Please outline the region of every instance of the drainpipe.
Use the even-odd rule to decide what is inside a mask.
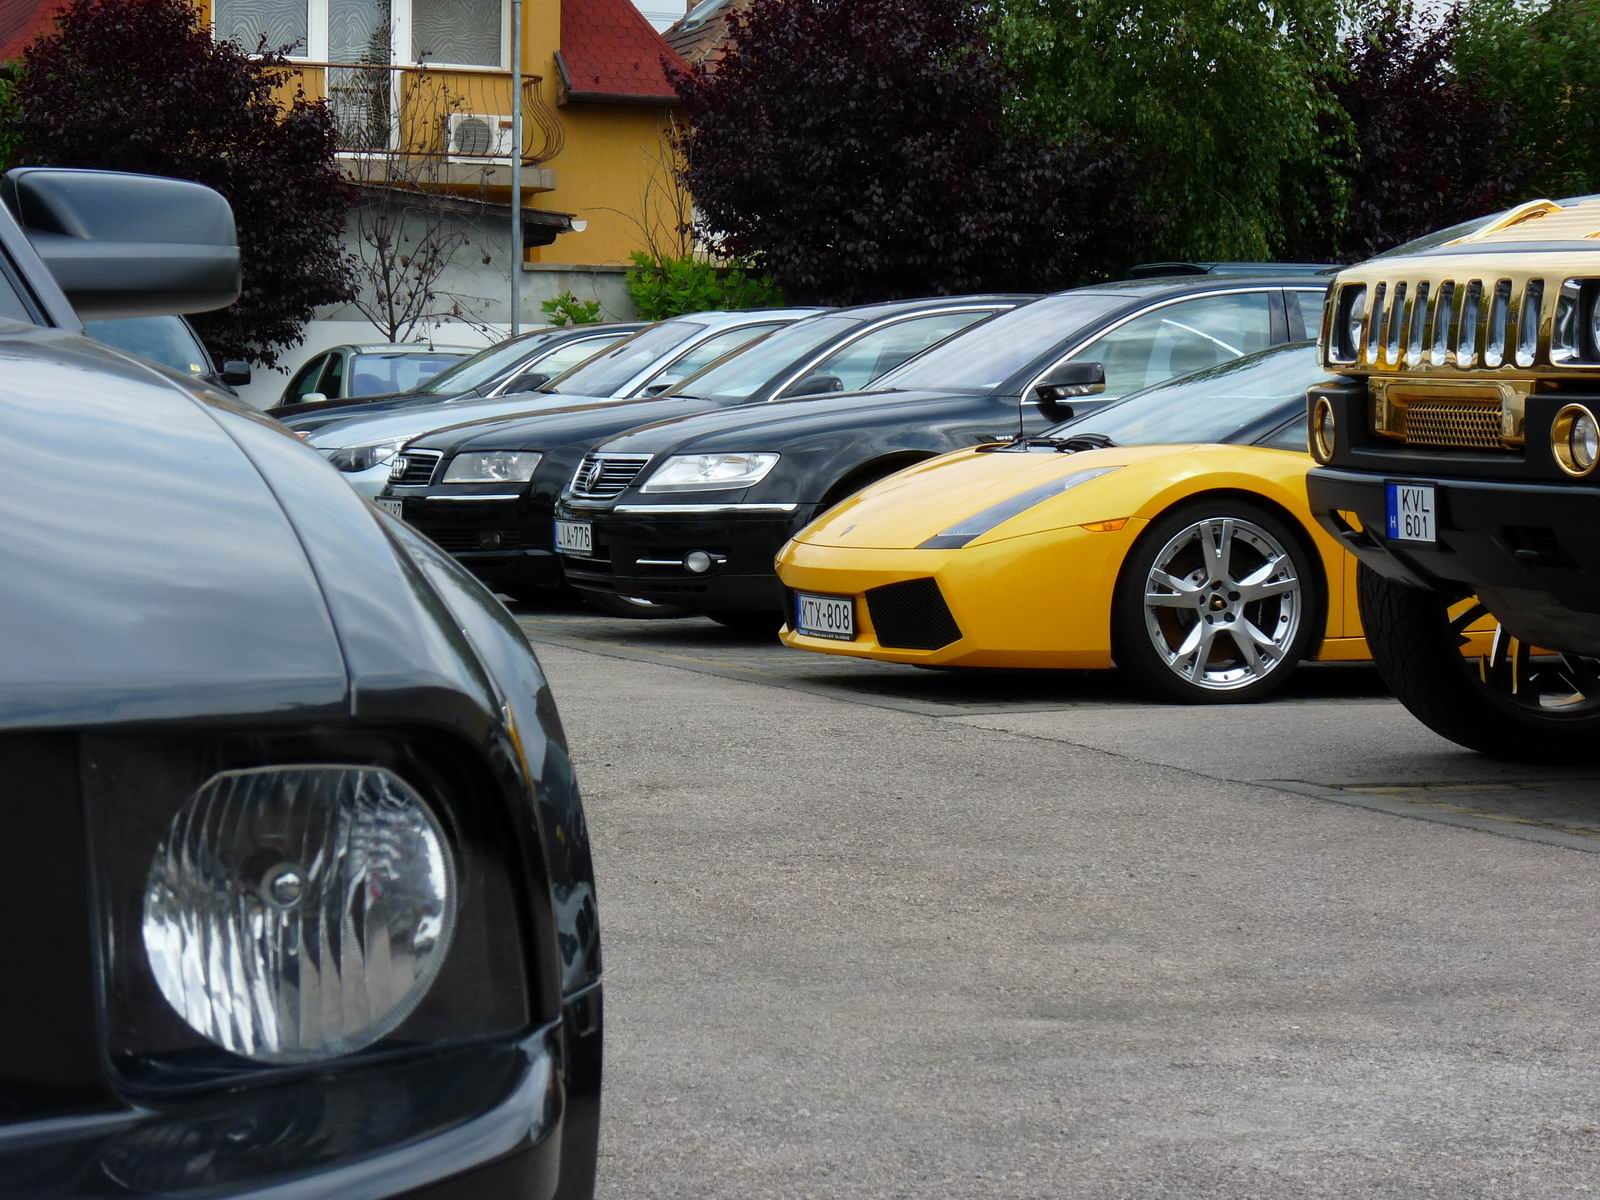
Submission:
[[[521,312],[520,285],[524,255],[522,213],[521,171],[523,152],[522,58],[523,53],[522,22],[522,0],[511,0],[511,16],[513,112],[513,153],[511,169],[511,195],[512,249],[510,315],[510,335],[515,336],[520,332]]]

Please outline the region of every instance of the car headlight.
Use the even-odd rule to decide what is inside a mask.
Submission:
[[[1585,280],[1569,279],[1563,282],[1558,297],[1552,328],[1550,353],[1552,362],[1559,364],[1600,362],[1600,280]]]
[[[1020,493],[962,521],[921,544],[918,549],[960,549],[1004,522],[1041,503],[1092,480],[1118,470],[1120,466],[1108,466],[1079,471]]]
[[[525,483],[531,480],[542,459],[542,454],[537,452],[484,452],[460,454],[453,459],[443,478],[442,483]]]
[[[1355,362],[1359,359],[1367,304],[1367,286],[1363,284],[1347,286],[1340,290],[1334,325],[1330,331],[1335,362]]]
[[[743,489],[758,483],[768,475],[781,457],[774,453],[724,453],[720,454],[682,455],[669,457],[640,488],[642,492],[688,492]]]
[[[1600,461],[1600,424],[1591,410],[1584,405],[1572,404],[1564,407],[1557,414],[1552,424],[1552,452],[1560,468],[1568,475],[1582,477],[1590,475]]]
[[[416,791],[386,769],[356,766],[289,766],[219,773],[201,786],[175,814],[153,856],[144,895],[142,935],[151,973],[163,997],[195,1032],[232,1053],[263,1063],[304,1062],[352,1053],[390,1033],[412,1012],[432,984],[449,947],[456,914],[455,868],[438,822]]]
[[[381,442],[335,449],[327,455],[327,461],[343,472],[363,472],[386,463],[398,453],[403,443],[403,438]]]

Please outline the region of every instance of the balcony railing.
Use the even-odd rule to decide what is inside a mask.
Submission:
[[[300,86],[311,99],[326,98],[334,111],[340,154],[364,163],[357,173],[368,178],[394,176],[397,163],[434,160],[470,170],[509,165],[518,148],[513,145],[511,72],[491,69],[380,64],[296,62],[287,87]],[[541,96],[539,76],[523,75],[521,88],[522,132],[521,158],[524,165],[537,166],[556,156],[564,144],[561,121]]]

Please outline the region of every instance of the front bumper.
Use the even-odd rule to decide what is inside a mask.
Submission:
[[[1368,566],[1397,582],[1452,594],[1477,593],[1509,630],[1531,644],[1589,654],[1600,652],[1600,487],[1377,475],[1319,467],[1308,475],[1309,500],[1318,520]],[[1437,542],[1432,545],[1392,540],[1387,535],[1387,483],[1426,482],[1436,487]]]
[[[1096,669],[1111,667],[1111,609],[1113,592],[1122,561],[1146,523],[1132,519],[1118,532],[1093,532],[1076,527],[949,550],[840,548],[792,542],[780,554],[777,570],[786,590],[787,625],[781,636],[785,645],[817,652],[920,665],[1001,668]],[[854,598],[856,637],[851,642],[795,633],[797,596],[800,592]],[[953,640],[929,646],[953,632]],[[931,579],[938,594],[922,583]]]
[[[361,472],[340,472],[341,477],[360,494],[370,500],[377,498],[390,483],[390,463],[385,463]]]
[[[640,598],[703,612],[778,612],[785,600],[773,568],[774,557],[795,532],[810,521],[814,506],[713,504],[714,512],[646,512],[617,509],[590,509],[563,504],[557,507],[556,518],[589,522],[594,535],[591,555],[562,555],[566,581],[583,590]],[[713,557],[711,570],[697,575],[684,565],[686,557],[697,550]]]
[[[0,1124],[0,1196],[78,1195],[190,1197],[292,1195],[299,1200],[403,1196],[447,1200],[592,1197],[597,1153],[600,1075],[601,997],[598,985],[567,1003],[562,1021],[532,1033],[520,1042],[444,1052],[410,1062],[329,1068],[304,1080],[184,1101],[159,1101],[29,1123]]]
[[[548,507],[539,507],[528,497],[501,499],[402,493],[391,489],[387,498],[402,500],[402,519],[436,543],[476,577],[492,587],[520,589],[558,587],[563,579],[562,565],[553,548],[553,525]]]

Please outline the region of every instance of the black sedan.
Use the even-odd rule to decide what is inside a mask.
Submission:
[[[425,435],[410,443],[392,466],[392,481],[380,499],[496,588],[519,598],[532,598],[561,582],[561,565],[555,553],[551,522],[555,501],[585,453],[600,440],[646,423],[866,384],[952,334],[1031,298],[1018,296],[981,296],[896,302],[829,313],[801,321],[715,363],[660,397],[629,402],[583,405],[519,418],[467,424]],[[601,597],[599,603],[622,614],[638,612],[627,597]]]
[[[644,428],[600,444],[579,464],[556,512],[555,543],[564,554],[566,580],[594,596],[623,595],[693,609],[728,624],[776,628],[784,602],[772,564],[777,550],[816,515],[864,486],[916,462],[959,448],[1041,430],[1066,416],[1155,383],[1306,336],[1319,322],[1327,280],[1312,276],[1158,278],[1084,288],[1048,297],[970,330],[885,377],[868,392],[707,414]]]
[[[0,208],[0,430],[9,454],[0,481],[0,779],[4,779],[5,982],[0,999],[0,1196],[582,1197],[593,1194],[600,1082],[601,984],[593,873],[584,816],[553,698],[520,630],[494,598],[421,536],[373,510],[310,447],[218,390],[86,340],[72,305],[92,317],[223,306],[239,293],[232,215],[219,196],[196,185],[126,175],[25,169],[5,177],[4,200],[38,232],[36,247]]]

